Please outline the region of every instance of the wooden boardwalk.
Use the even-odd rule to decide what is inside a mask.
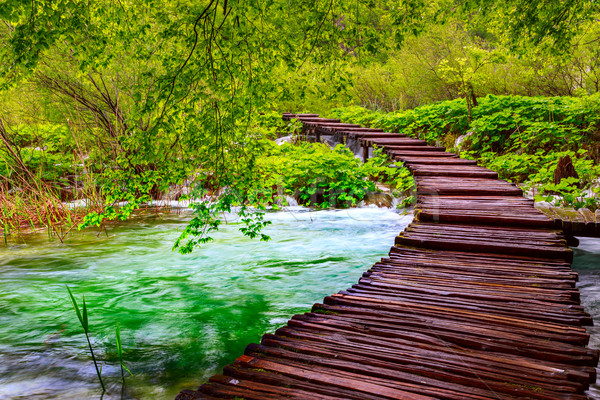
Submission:
[[[572,255],[562,231],[555,229],[555,222],[534,208],[532,201],[523,198],[520,188],[498,179],[496,173],[417,139],[320,118],[316,115],[300,115],[300,119],[312,135],[331,135],[358,140],[368,152],[368,146],[379,145],[395,159],[404,162],[416,177],[418,201],[414,221],[398,237],[388,256],[373,265],[356,284],[344,291],[327,297],[308,313],[295,316],[273,334],[264,335],[260,344],[250,344],[243,355],[196,391],[182,391],[177,399],[239,399],[256,400],[289,398],[310,400],[439,399],[518,399],[573,400],[586,399],[585,391],[595,379],[599,352],[585,347],[589,338],[584,327],[593,321],[579,304],[579,293],[575,286],[577,275],[570,268]]]

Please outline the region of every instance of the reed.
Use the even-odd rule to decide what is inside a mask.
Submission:
[[[89,336],[89,326],[87,310],[85,299],[85,296],[83,296],[82,310],[81,311],[69,287],[65,285],[69,294],[72,304],[80,323],[84,330],[85,335],[88,343],[89,349],[91,354],[97,374],[99,380],[104,394],[105,390],[106,391],[104,383],[101,376],[101,366],[99,367],[95,356],[93,350]],[[120,337],[119,340],[120,343]]]
[[[55,235],[62,243],[68,233],[80,223],[89,211],[102,209],[102,205],[97,193],[85,193],[93,195],[93,200],[84,208],[71,209],[62,202],[58,193],[52,188],[47,185],[32,185],[27,188],[19,188],[11,187],[7,184],[0,183],[0,227],[3,231],[5,246],[7,246],[10,236],[18,236],[24,231],[39,229],[45,229],[50,237]]]
[[[125,376],[124,372],[127,371],[131,376],[132,374],[128,367],[124,364],[123,357],[122,343],[121,339],[119,323],[117,321],[116,325],[115,332],[117,352],[119,358],[121,373],[122,381],[123,385],[125,382]]]

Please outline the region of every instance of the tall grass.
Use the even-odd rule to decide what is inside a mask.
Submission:
[[[4,240],[6,245],[9,236],[21,234],[25,230],[40,228],[46,228],[51,236],[53,232],[62,240],[69,229],[73,226],[73,222],[83,216],[78,216],[78,211],[69,209],[61,201],[51,190],[40,190],[34,187],[24,188],[11,188],[6,184],[0,184],[0,224],[3,228]]]
[[[97,186],[96,177],[86,166],[86,157],[84,149],[79,149],[70,156],[70,144],[56,129],[47,127],[33,133],[30,131],[36,129],[36,124],[27,125],[22,131],[12,126],[18,126],[18,122],[7,123],[0,114],[0,227],[6,246],[10,236],[18,236],[24,231],[35,229],[45,229],[50,236],[55,235],[62,242],[67,234],[78,224],[88,212],[102,208],[102,203]],[[78,199],[85,198],[87,203],[84,209],[71,208],[63,203],[66,191],[62,188],[68,172],[73,174],[73,198]],[[37,157],[32,156],[33,146],[48,142],[51,150],[36,150]],[[83,165],[83,170],[78,172],[79,165]],[[76,137],[74,130],[69,131]]]
[[[18,236],[27,231],[38,229],[45,229],[49,236],[55,236],[62,242],[69,232],[79,224],[88,212],[103,209],[102,202],[94,184],[86,186],[85,191],[80,193],[78,197],[84,197],[86,201],[86,206],[77,208],[67,206],[62,200],[58,190],[45,183],[39,181],[33,184],[29,183],[17,186],[15,181],[11,184],[4,182],[0,182],[0,227],[3,233],[4,244],[7,245],[10,236]]]

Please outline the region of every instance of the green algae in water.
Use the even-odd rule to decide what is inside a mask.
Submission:
[[[161,214],[139,218],[98,237],[95,232],[78,233],[70,237],[64,245],[48,241],[45,235],[30,235],[24,242],[0,250],[0,399],[98,399],[100,395],[96,374],[83,335],[64,288],[67,283],[76,296],[86,295],[92,343],[103,366],[108,392],[103,399],[121,398],[121,374],[114,339],[114,323],[120,323],[125,362],[135,375],[127,378],[125,398],[172,399],[182,388],[194,389],[242,353],[248,343],[259,341],[262,334],[282,326],[293,314],[305,312],[327,295],[346,288],[358,280],[362,272],[387,253],[395,237],[411,220],[385,209],[355,209],[351,210],[309,212],[305,210],[268,214],[273,223],[266,231],[274,239],[267,243],[249,240],[239,234],[235,225],[224,226],[214,242],[189,256],[182,256],[170,250],[187,217],[170,214]]]

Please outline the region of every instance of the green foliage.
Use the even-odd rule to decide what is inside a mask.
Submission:
[[[394,196],[402,199],[402,206],[406,207],[414,203],[415,199],[413,194],[416,187],[414,179],[409,170],[400,163],[392,163],[389,157],[383,153],[381,148],[375,147],[373,150],[373,155],[360,168],[368,175],[371,180],[383,183],[389,186],[393,191]]]
[[[270,224],[270,221],[265,221],[263,212],[264,206],[261,200],[254,204],[259,209],[251,209],[244,201],[247,197],[232,187],[227,187],[216,196],[207,197],[207,191],[199,185],[192,197],[199,200],[191,204],[194,216],[174,244],[173,250],[177,250],[182,254],[190,254],[195,248],[214,240],[212,235],[217,232],[223,221],[224,215],[231,213],[237,207],[237,213],[241,220],[240,233],[252,239],[260,236],[260,241],[268,241],[271,237],[261,232],[263,228]]]
[[[332,151],[326,144],[302,142],[296,145],[286,143],[281,146],[271,145],[267,156],[257,161],[259,174],[263,180],[263,189],[280,187],[285,195],[297,196],[302,204],[321,208],[336,207],[346,207],[356,205],[364,196],[366,192],[375,190],[374,184],[367,179],[367,174],[360,168],[361,162],[355,158],[351,151],[343,145],[338,145]]]
[[[432,144],[442,139],[444,135],[464,132],[469,125],[467,109],[463,100],[458,99],[449,101],[422,106],[412,110],[400,111],[393,113],[385,113],[371,112],[363,108],[358,107],[344,108],[332,110],[330,116],[334,118],[340,118],[346,121],[383,129],[389,132],[402,132],[410,136],[426,140]]]
[[[517,48],[542,45],[555,52],[559,52],[569,45],[571,40],[576,34],[582,22],[594,20],[592,15],[598,12],[598,5],[594,2],[572,0],[558,3],[551,0],[543,0],[539,2],[526,2],[515,0],[499,2],[488,0],[455,1],[443,0],[430,1],[409,0],[399,3],[391,12],[399,32],[406,33],[419,34],[449,18],[456,18],[466,25],[477,27],[485,26],[505,43]],[[403,40],[402,35],[397,40]]]
[[[481,152],[491,151],[498,152],[516,151],[534,153],[539,149],[547,151],[556,151],[562,149],[574,149],[580,146],[591,146],[596,139],[600,125],[598,125],[597,111],[600,110],[600,104],[598,95],[581,98],[554,97],[550,98],[532,98],[517,96],[489,96],[481,101],[481,106],[474,110],[474,119],[471,127],[473,134],[470,138],[470,149]]]
[[[10,139],[25,166],[42,180],[49,182],[58,183],[62,181],[63,185],[67,184],[64,177],[73,172],[74,154],[75,144],[68,128],[63,125],[53,124],[29,124],[15,127]],[[15,160],[11,158],[6,147],[0,147],[0,174],[10,179],[16,168],[14,164]]]
[[[550,98],[514,96],[495,96],[491,95],[479,100],[479,106],[473,109],[471,122],[464,100],[459,99],[427,105],[410,110],[387,113],[374,112],[360,107],[349,107],[332,110],[330,116],[352,122],[403,133],[426,140],[431,144],[442,142],[447,135],[455,136],[471,133],[466,142],[467,149],[478,153],[491,151],[502,153],[509,151],[518,151],[534,152],[540,148],[547,151],[565,148],[573,149],[577,146],[585,146],[594,151],[591,156],[598,159],[598,152],[592,148],[600,133],[600,94],[581,98],[555,97]]]
[[[538,46],[547,48],[550,52],[559,53],[567,48],[583,23],[593,21],[593,15],[598,12],[598,5],[594,2],[570,0],[560,3],[550,0],[543,0],[536,2],[525,2],[517,0],[505,1],[501,3],[487,0],[477,0],[464,3],[467,8],[478,7],[482,12],[474,19],[481,23],[492,23],[490,30],[499,36],[503,36],[503,42],[510,44],[512,48],[522,48],[526,46]]]
[[[570,33],[560,38],[562,45],[557,45],[556,35],[535,45],[529,42],[532,37],[511,38],[506,25],[499,22],[516,16],[512,13],[503,14],[504,4],[499,4],[463,14],[465,3],[446,7],[453,10],[454,15],[427,19],[428,12],[422,10],[423,3],[417,9],[423,11],[418,20],[425,25],[419,35],[406,37],[401,47],[384,53],[386,57],[366,60],[350,67],[355,103],[373,110],[392,112],[403,109],[409,109],[435,102],[463,98],[471,108],[476,107],[476,99],[487,95],[562,96],[577,96],[596,93],[600,85],[600,61],[597,43],[600,33],[598,6],[588,2],[591,14],[587,14],[571,27]],[[565,5],[562,16],[568,16],[569,7]]]
[[[399,196],[407,195],[413,187],[412,177],[405,167],[392,167],[389,158],[381,153],[381,149],[375,149],[373,156],[364,164],[346,147],[340,144],[333,149],[322,143],[309,143],[303,142],[294,145],[287,143],[280,146],[270,144],[265,155],[257,161],[259,174],[264,182],[261,190],[268,191],[274,200],[282,201],[281,194],[296,197],[301,204],[321,208],[342,208],[354,206],[365,197],[368,192],[376,191],[375,181],[387,184],[397,191]]]
[[[525,186],[535,188],[539,194],[535,196],[537,201],[548,201],[558,206],[571,207],[578,209],[584,207],[594,210],[600,207],[600,200],[598,194],[600,191],[600,182],[598,182],[600,175],[600,165],[586,157],[586,152],[583,148],[577,151],[568,151],[549,153],[544,156],[540,154],[539,167],[536,172],[531,174]],[[569,156],[580,179],[572,178],[563,178],[559,184],[554,184],[553,180],[556,167],[559,157]]]

